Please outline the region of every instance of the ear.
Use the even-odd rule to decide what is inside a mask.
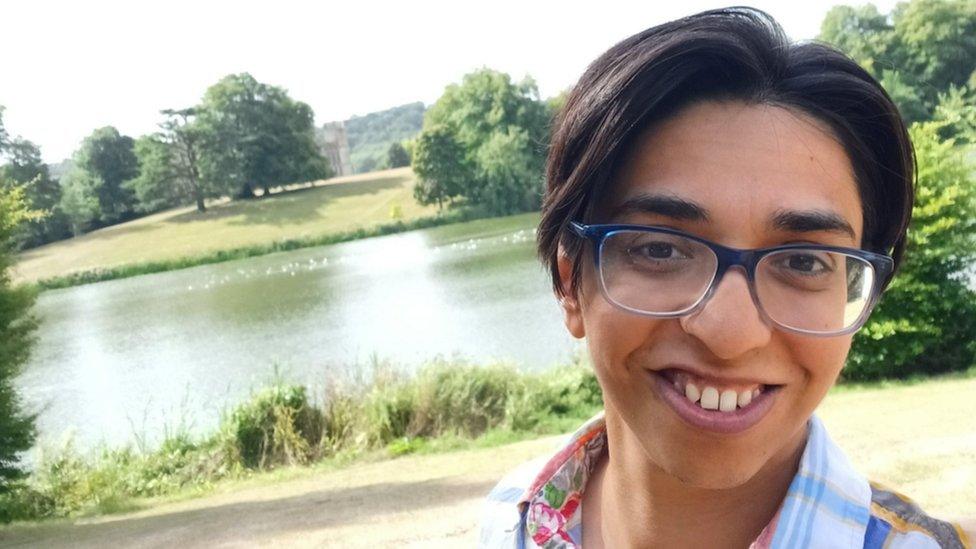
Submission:
[[[563,296],[559,297],[559,301],[564,313],[564,323],[573,337],[580,339],[585,336],[585,330],[578,292],[573,294],[572,287],[573,263],[560,244],[557,254],[557,264],[559,275],[559,281]]]

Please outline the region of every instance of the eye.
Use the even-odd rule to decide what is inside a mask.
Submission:
[[[803,251],[788,254],[779,261],[780,267],[794,272],[798,274],[809,275],[814,275],[827,273],[834,271],[826,254],[820,254],[810,251]]]
[[[665,260],[672,259],[681,259],[689,257],[680,251],[677,247],[670,243],[661,241],[655,242],[649,242],[634,246],[629,251],[630,255],[643,259]]]

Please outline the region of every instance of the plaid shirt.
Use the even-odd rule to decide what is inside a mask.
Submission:
[[[958,526],[931,518],[905,497],[868,482],[854,470],[840,450],[829,438],[821,421],[815,416],[809,420],[808,438],[799,468],[777,513],[753,543],[750,549],[823,547],[838,548],[971,548],[965,535]],[[488,495],[479,546],[486,549],[519,548],[567,549],[580,547],[582,538],[581,502],[587,479],[608,444],[604,420],[601,414],[586,423],[570,437],[569,443],[552,457],[527,463],[503,479]]]

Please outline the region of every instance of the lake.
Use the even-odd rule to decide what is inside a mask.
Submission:
[[[224,411],[273,380],[276,369],[284,380],[319,389],[332,377],[366,372],[376,359],[410,370],[437,356],[459,356],[474,363],[511,362],[525,369],[539,369],[566,362],[582,346],[566,333],[547,275],[534,255],[536,213],[449,226],[45,292],[39,297],[35,311],[41,323],[34,355],[17,382],[29,409],[39,410],[38,427],[42,442],[53,443],[70,434],[79,450],[106,444],[116,446],[139,440],[151,445],[167,431],[186,426],[196,433],[212,432]]]

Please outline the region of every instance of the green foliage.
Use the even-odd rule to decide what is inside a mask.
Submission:
[[[515,85],[507,74],[485,69],[464,76],[462,84],[451,84],[425,115],[424,129],[415,146],[413,165],[418,177],[418,200],[424,203],[440,202],[454,196],[464,197],[469,203],[479,205],[496,214],[511,213],[533,209],[539,205],[543,158],[548,136],[550,112],[546,104],[540,100],[535,83],[529,78]]]
[[[377,450],[394,456],[421,451],[432,451],[507,443],[527,435],[563,433],[598,411],[603,402],[593,370],[581,362],[529,375],[505,365],[478,367],[455,361],[436,360],[410,377],[383,363],[374,365],[372,379],[333,384],[326,389],[323,406],[313,406],[304,387],[285,384],[279,379],[226,414],[216,434],[197,440],[182,429],[170,435],[155,450],[104,449],[87,458],[78,454],[69,440],[62,447],[42,452],[30,478],[0,492],[0,522],[110,512],[134,508],[131,498],[171,494],[186,489],[207,489],[216,480],[243,476],[250,470],[304,464],[330,457],[337,459]]]
[[[444,126],[436,126],[423,130],[414,146],[413,172],[417,175],[417,182],[414,188],[414,198],[422,205],[437,203],[439,208],[443,208],[443,203],[464,194],[465,189],[471,186],[470,182],[476,177],[466,150],[450,129]]]
[[[43,163],[39,148],[32,142],[19,138],[9,139],[4,151],[7,161],[0,169],[0,183],[8,185],[17,185],[24,188],[26,200],[30,208],[42,214],[23,224],[14,237],[15,247],[19,249],[34,247],[70,236],[68,219],[60,207],[61,189],[57,181],[52,178],[47,166]]]
[[[224,425],[226,451],[244,466],[251,468],[265,468],[279,464],[297,465],[307,463],[314,455],[322,436],[322,412],[310,405],[304,387],[287,386],[279,382],[257,394],[249,401],[233,410]]]
[[[28,359],[34,340],[34,334],[37,324],[30,312],[35,296],[32,290],[23,287],[11,288],[9,269],[11,262],[11,241],[20,225],[37,215],[26,207],[23,187],[0,187],[0,494],[9,492],[13,482],[22,477],[18,454],[30,448],[34,439],[34,416],[24,412],[13,382]]]
[[[350,159],[355,173],[363,173],[379,169],[388,159],[389,147],[394,143],[399,143],[405,140],[414,138],[421,130],[425,109],[423,102],[416,102],[345,120],[345,125],[350,153]]]
[[[386,164],[387,168],[395,168],[409,166],[410,164],[410,158],[407,151],[400,142],[393,142],[390,146],[387,153]]]
[[[885,85],[909,122],[924,120],[931,116],[939,100],[939,93],[945,93],[952,86],[964,86],[976,70],[976,0],[912,0],[901,3],[888,15],[880,14],[875,6],[869,4],[861,7],[836,6],[829,11],[822,24],[820,38],[833,44],[850,55]]]
[[[953,140],[941,140],[940,133],[946,125],[943,121],[914,124],[911,131],[918,161],[918,183],[909,239],[901,269],[866,326],[857,334],[844,374],[845,378],[859,380],[886,377],[904,377],[914,373],[931,374],[953,370],[964,370],[976,363],[976,293],[968,284],[967,278],[976,258],[976,170]]]
[[[222,190],[218,185],[207,184],[201,179],[199,171],[200,131],[194,121],[196,108],[161,111],[167,118],[159,125],[162,131],[154,135],[141,137],[136,143],[135,151],[139,162],[139,176],[125,184],[135,193],[139,203],[138,209],[143,212],[152,212],[192,202],[196,203],[198,211],[202,212],[206,210],[204,199],[222,196]]]
[[[533,145],[527,132],[521,128],[509,126],[506,131],[495,131],[477,151],[476,160],[479,184],[473,191],[472,196],[473,202],[485,205],[491,213],[501,215],[512,212],[532,211],[540,208],[543,189],[543,158],[534,152]]]
[[[963,87],[952,86],[947,93],[942,95],[934,116],[935,120],[944,123],[942,137],[952,139],[965,146],[976,146],[976,72],[973,81],[969,86]]]
[[[97,129],[83,141],[81,146],[73,156],[75,180],[85,182],[78,187],[93,196],[97,201],[97,211],[92,218],[101,226],[113,224],[132,218],[135,210],[135,196],[122,184],[138,175],[138,162],[134,152],[134,140],[130,137],[121,135],[114,127],[109,126]],[[90,200],[77,197],[84,205],[70,213],[68,207],[63,208],[73,222],[84,217],[77,215],[86,211]],[[79,203],[70,203],[71,207]]]
[[[185,203],[185,194],[181,189],[181,183],[177,168],[176,153],[172,146],[157,135],[149,135],[138,138],[135,143],[135,151],[139,167],[139,176],[125,183],[126,187],[134,193],[138,204],[137,209],[141,212],[149,213],[177,206]]]
[[[62,194],[59,206],[66,218],[71,228],[72,233],[77,236],[88,230],[94,220],[98,219],[99,211],[99,203],[96,189],[102,185],[100,177],[73,165],[61,180]]]
[[[227,76],[208,89],[198,110],[194,128],[199,138],[200,152],[200,175],[206,185],[243,198],[253,197],[255,188],[263,188],[266,196],[271,186],[322,179],[331,175],[327,160],[321,155],[315,142],[313,112],[307,104],[291,99],[284,89],[259,82],[246,73]]]
[[[3,121],[3,113],[6,109],[0,104],[0,152],[4,151],[8,145],[9,135],[6,130],[5,125]]]

